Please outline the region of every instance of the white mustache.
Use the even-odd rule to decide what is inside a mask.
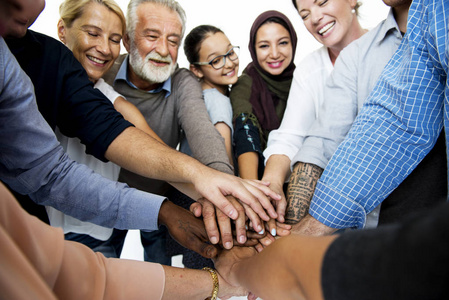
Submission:
[[[151,60],[163,63],[171,64],[172,62],[172,60],[170,56],[169,55],[164,57],[160,55],[156,52],[152,51],[154,52],[150,52],[146,57],[146,60]]]

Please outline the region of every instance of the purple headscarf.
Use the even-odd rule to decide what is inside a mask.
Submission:
[[[276,107],[279,101],[279,97],[268,89],[268,85],[274,85],[278,82],[283,81],[291,81],[293,77],[293,73],[295,69],[294,59],[296,50],[297,40],[297,36],[294,28],[289,19],[283,14],[277,11],[271,10],[263,13],[257,17],[252,26],[250,33],[249,50],[252,58],[252,62],[247,67],[245,72],[251,77],[252,83],[250,101],[253,107],[253,111],[262,127],[267,130],[277,129],[280,125],[280,121],[276,114]],[[256,33],[265,21],[273,17],[279,18],[284,21],[287,26],[287,31],[289,32],[292,45],[292,60],[288,67],[279,75],[274,76],[264,70],[263,69],[258,62],[255,47]],[[263,79],[261,74],[268,78],[268,81]]]

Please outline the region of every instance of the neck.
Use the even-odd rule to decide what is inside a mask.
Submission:
[[[365,33],[369,30],[367,30],[362,28],[359,22],[358,21],[357,17],[354,17],[354,21],[353,25],[351,29],[347,34],[347,36],[338,44],[332,47],[329,47],[328,50],[329,54],[332,64],[335,64],[335,62],[340,52],[349,44],[353,41],[359,38]]]
[[[202,89],[203,90],[215,88],[216,89],[222,94],[225,95],[227,95],[228,87],[227,85],[214,85],[214,86],[209,84],[203,80],[201,83]]]
[[[407,32],[406,31],[408,14],[410,3],[407,3],[400,6],[396,7],[393,8],[393,12],[395,19],[400,31],[403,33]]]

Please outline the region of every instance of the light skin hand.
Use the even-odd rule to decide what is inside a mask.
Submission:
[[[277,217],[275,210],[271,203],[269,198],[280,199],[280,196],[276,194],[263,184],[257,186],[253,183],[249,183],[235,176],[216,171],[212,169],[208,168],[207,172],[201,173],[196,173],[192,178],[194,184],[198,192],[203,196],[210,201],[229,217],[235,220],[238,216],[237,212],[229,201],[224,196],[233,196],[249,206],[261,219],[268,221],[270,217]]]
[[[238,213],[230,202],[226,200],[225,195],[232,195],[248,205],[263,219],[268,221],[270,217],[278,216],[268,197],[275,199],[281,197],[270,190],[262,190],[245,182],[241,179],[235,176],[223,173],[203,165],[198,161],[163,144],[137,128],[133,127],[128,127],[110,144],[105,154],[106,158],[126,169],[145,177],[157,179],[175,183],[187,184],[191,183],[195,186],[196,192],[213,202],[219,209],[232,219],[237,219]]]
[[[266,236],[260,239],[259,240],[259,244],[255,246],[256,250],[259,252],[263,250],[266,247],[273,243],[277,238],[287,236],[291,234],[291,232],[292,226],[284,223],[276,222],[276,221],[272,219],[265,226],[272,229],[274,225],[274,230],[276,234],[273,235],[273,230],[269,231]]]
[[[309,214],[307,214],[300,222],[292,227],[292,232],[296,234],[308,235],[313,236],[317,236],[330,235],[337,231],[337,229],[330,227],[329,227],[315,219]]]
[[[317,182],[323,171],[324,170],[315,165],[298,162],[294,167],[288,187],[287,196],[287,200],[288,204],[285,218],[287,224],[297,224],[308,212],[309,208]]]
[[[232,225],[231,220],[222,214],[212,203],[205,199],[199,199],[199,201],[192,204],[190,208],[191,212],[198,218],[202,217],[210,240],[213,244],[217,244],[220,240],[220,231],[222,238],[222,243],[225,248],[230,249],[233,245],[235,243],[248,246],[257,244],[258,239],[262,238],[266,235],[256,233],[251,230],[246,230],[246,218],[245,214],[241,214],[237,220],[235,220],[234,225],[235,229],[232,229]],[[234,203],[237,206],[242,204],[240,203]],[[238,201],[234,199],[230,201]]]
[[[287,205],[287,201],[283,191],[284,184],[287,180],[290,175],[290,159],[285,155],[271,155],[268,159],[265,167],[264,174],[262,180],[265,181],[270,182],[270,188],[275,192],[281,196],[281,200],[273,204],[275,205],[278,216],[277,220],[282,223],[285,222],[285,213]]]

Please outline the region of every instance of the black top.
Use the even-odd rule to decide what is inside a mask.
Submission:
[[[60,42],[48,36],[28,30],[26,37],[19,39],[9,39],[5,41],[23,69],[31,79],[35,87],[36,98],[39,110],[54,131],[57,126],[63,134],[69,137],[78,137],[86,147],[86,152],[106,162],[104,155],[111,142],[126,128],[133,125],[127,121],[114,108],[111,102],[97,89],[93,89],[93,83],[88,79],[87,74],[82,66],[75,58],[70,50]]]
[[[408,299],[447,299],[449,292],[449,202],[424,213],[410,217],[399,224],[381,226],[376,230],[359,230],[345,233],[334,241],[328,250],[325,256],[322,269],[322,285],[325,299],[376,299]]]

